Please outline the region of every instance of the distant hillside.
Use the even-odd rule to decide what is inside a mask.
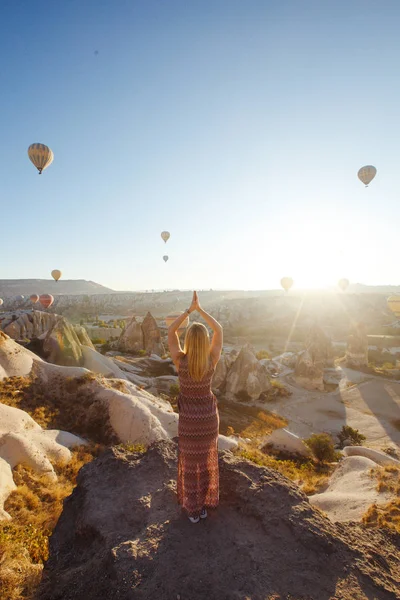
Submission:
[[[14,280],[0,280],[0,297],[5,298],[20,295],[28,296],[32,294],[40,294],[45,293],[56,294],[79,295],[88,295],[114,293],[114,290],[110,289],[92,281],[80,280],[61,280],[57,282],[53,280],[41,279],[16,279]]]

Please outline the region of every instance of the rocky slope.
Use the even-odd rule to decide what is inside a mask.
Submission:
[[[379,530],[368,530],[357,524],[334,524],[310,505],[305,495],[293,484],[275,471],[255,465],[226,453],[220,455],[221,505],[207,520],[194,526],[182,515],[175,498],[177,446],[172,441],[157,442],[145,455],[112,448],[95,461],[85,466],[78,476],[78,486],[64,504],[64,509],[50,542],[50,553],[38,599],[43,600],[153,599],[208,600],[234,599],[271,600],[285,599],[298,600],[393,600],[400,597],[400,536]]]

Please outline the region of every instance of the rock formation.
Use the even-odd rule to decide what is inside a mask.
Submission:
[[[346,355],[345,357],[347,366],[354,368],[367,367],[368,365],[368,339],[364,323],[359,323],[353,327],[352,332],[348,338],[347,345]]]
[[[155,354],[161,356],[165,354],[165,349],[161,339],[161,333],[156,321],[149,311],[142,323],[143,340],[144,344],[144,349],[147,353],[151,354]]]
[[[59,317],[48,331],[43,343],[43,349],[46,359],[53,364],[68,366],[83,366],[83,357],[81,344],[77,334],[73,326],[63,317]]]
[[[117,344],[118,348],[121,352],[131,353],[135,353],[139,351],[144,349],[143,333],[141,323],[138,322],[135,317],[132,317],[131,321],[128,323],[122,332]]]
[[[257,359],[250,345],[245,345],[240,351],[236,359],[229,369],[228,373],[226,377],[225,391],[226,397],[236,397],[241,396],[250,400],[257,400],[263,393],[268,392],[271,388],[269,377],[266,371]]]
[[[81,345],[94,349],[94,347],[91,340],[85,327],[79,325],[75,325],[74,328],[76,334]]]
[[[30,467],[35,471],[41,474],[45,474],[51,478],[56,480],[56,475],[51,462],[67,462],[72,457],[68,448],[86,443],[82,438],[60,430],[44,430],[24,411],[0,403],[0,519],[11,519],[3,507],[7,497],[16,487],[13,480],[12,470],[17,464],[22,463]]]
[[[36,310],[21,312],[15,312],[15,320],[13,320],[13,315],[9,314],[2,321],[1,326],[4,332],[12,338],[17,340],[37,338],[54,325],[58,317],[54,314]]]
[[[310,502],[322,510],[334,521],[360,521],[362,517],[373,504],[387,503],[390,499],[387,493],[379,492],[376,478],[371,476],[371,469],[379,468],[376,462],[363,456],[351,456],[342,460],[336,468],[323,492],[310,496]]]
[[[229,370],[236,359],[238,354],[237,350],[233,350],[229,353],[223,353],[216,367],[213,378],[212,383],[212,388],[214,392],[218,391],[223,392],[225,388],[226,381]]]
[[[332,347],[329,339],[319,326],[313,326],[310,331],[305,342],[305,350],[299,355],[295,369],[295,379],[298,384],[307,389],[324,390],[324,369],[332,355]]]
[[[109,449],[93,462],[85,465],[78,475],[78,483],[71,496],[64,501],[64,508],[50,541],[50,554],[37,600],[80,600],[156,598],[160,600],[180,599],[184,600],[259,599],[285,598],[323,600],[334,598],[339,600],[366,599],[393,600],[399,597],[400,581],[400,537],[388,531],[368,529],[356,523],[335,524],[311,506],[307,498],[296,485],[274,470],[258,466],[227,453],[220,456],[221,506],[203,522],[193,526],[182,514],[176,502],[176,473],[177,451],[174,442],[157,442],[145,455],[115,448]]]

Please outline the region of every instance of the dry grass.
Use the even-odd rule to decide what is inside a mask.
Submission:
[[[20,465],[14,469],[14,478],[17,488],[8,498],[5,504],[5,509],[12,516],[12,521],[0,521],[0,600],[13,600],[32,599],[40,581],[43,563],[48,557],[48,539],[61,513],[64,498],[70,495],[76,484],[76,476],[81,467],[98,455],[102,447],[94,444],[90,446],[82,446],[74,450],[71,461],[65,465],[55,465],[58,481],[52,481],[42,475],[38,475],[27,467]]]
[[[294,482],[308,495],[316,493],[324,487],[334,468],[334,465],[319,465],[311,460],[304,459],[281,459],[277,456],[265,453],[249,444],[241,444],[237,454],[259,465],[268,467],[278,471]]]
[[[269,434],[276,429],[284,427],[288,424],[287,420],[273,413],[264,411],[258,411],[251,422],[240,433],[241,437],[245,438],[249,438],[252,440],[257,440]]]
[[[372,505],[363,517],[363,523],[370,527],[385,527],[396,530],[400,534],[400,467],[389,465],[379,469],[371,469],[371,476],[376,477],[377,481],[377,488],[379,492],[387,492],[395,496],[390,502],[384,505]]]
[[[9,377],[0,381],[0,400],[4,404],[24,410],[43,428],[64,430],[89,439],[97,443],[112,444],[118,441],[110,425],[107,406],[101,402],[97,400],[91,384],[99,379],[91,372],[77,378],[73,377],[61,379],[56,390],[49,390],[34,377]]]

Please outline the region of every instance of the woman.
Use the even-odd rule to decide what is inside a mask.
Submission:
[[[178,370],[180,389],[178,400],[179,419],[178,432],[179,439],[178,478],[177,487],[178,501],[186,511],[191,522],[196,523],[207,517],[206,507],[217,507],[219,497],[219,481],[217,445],[219,426],[219,419],[216,399],[211,390],[211,382],[215,368],[221,354],[223,337],[221,325],[210,315],[201,308],[196,291],[194,292],[191,306],[171,324],[168,331],[168,341],[172,359]],[[187,316],[196,310],[200,314],[213,331],[211,344],[207,328],[199,323],[192,323],[187,331],[183,351],[181,347],[177,331]]]

